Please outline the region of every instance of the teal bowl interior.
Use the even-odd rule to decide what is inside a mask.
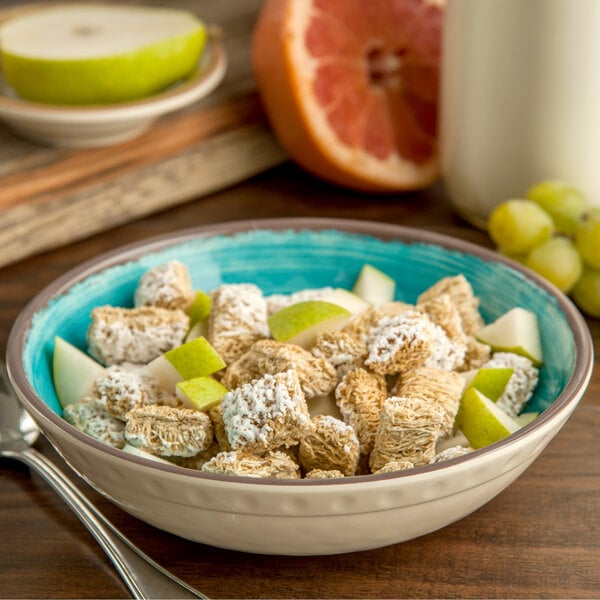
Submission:
[[[148,269],[165,261],[176,259],[188,265],[195,288],[208,291],[223,283],[250,282],[257,284],[266,294],[291,292],[305,288],[328,286],[350,288],[363,264],[370,263],[392,276],[397,282],[396,300],[414,302],[419,294],[442,277],[464,274],[481,300],[481,312],[487,323],[514,306],[521,306],[536,313],[540,322],[544,360],[540,373],[540,383],[526,410],[543,411],[558,397],[565,387],[573,371],[575,360],[575,343],[567,317],[550,291],[510,264],[493,260],[492,253],[476,251],[481,256],[429,242],[424,243],[414,239],[381,239],[369,235],[332,229],[308,230],[250,230],[241,233],[176,237],[174,243],[150,245],[112,260],[121,262],[86,276],[53,296],[32,318],[23,353],[23,368],[37,395],[57,414],[62,414],[52,383],[52,357],[54,336],[59,335],[84,350],[91,309],[100,305],[131,306],[134,290],[141,275]]]

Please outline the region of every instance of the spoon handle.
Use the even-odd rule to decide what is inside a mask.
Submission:
[[[98,542],[121,575],[134,598],[145,599],[207,598],[164,569],[145,554],[111,524],[62,471],[40,452],[30,447],[20,451],[11,453],[13,458],[21,460],[42,476],[67,503]]]

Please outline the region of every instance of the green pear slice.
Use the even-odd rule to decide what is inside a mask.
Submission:
[[[184,405],[190,408],[202,411],[206,411],[219,403],[228,391],[228,389],[215,379],[207,376],[208,377],[198,377],[177,383],[175,392]]]
[[[91,392],[94,382],[105,373],[104,367],[76,347],[57,335],[54,340],[53,367],[53,377],[56,394],[60,403],[63,408],[70,404],[80,401]]]
[[[479,449],[502,439],[521,428],[520,424],[501,409],[498,405],[475,388],[471,387],[462,396],[455,424],[462,432],[474,449]]]
[[[542,365],[542,350],[540,334],[537,316],[532,312],[520,307],[516,307],[501,316],[497,320],[481,329],[476,335],[478,340],[491,346],[494,352],[510,352],[527,357],[537,366]]]
[[[522,413],[514,418],[522,427],[532,422],[539,416],[539,412],[528,412],[526,413]]]
[[[373,305],[378,305],[394,301],[396,285],[395,281],[388,275],[370,264],[365,264],[361,269],[352,289],[353,292],[364,300]]]
[[[267,322],[273,337],[277,341],[296,344],[306,349],[312,348],[318,335],[324,331],[340,329],[352,316],[351,312],[344,307],[328,302],[315,300],[300,302],[286,307],[276,312],[269,317]]]
[[[191,305],[188,310],[188,314],[190,318],[190,324],[193,328],[195,324],[208,318],[211,311],[211,304],[212,304],[210,295],[199,289],[195,294]]]
[[[342,288],[335,288],[332,292],[324,297],[323,300],[343,307],[350,311],[353,314],[358,314],[364,311],[372,305],[363,299],[355,293]]]
[[[6,80],[22,98],[38,102],[57,104],[100,104],[120,102],[141,98],[156,93],[188,75],[195,69],[207,39],[204,24],[190,12],[169,8],[99,4],[72,3],[28,10],[7,20],[0,28],[0,42],[3,72]]]
[[[168,351],[151,361],[146,367],[149,372],[165,390],[174,390],[177,382],[210,375],[220,370],[226,366],[225,362],[205,337],[201,336]]]
[[[206,337],[208,334],[208,321],[206,318],[195,323],[189,330],[184,340],[186,343],[196,339],[200,337]]]
[[[491,400],[495,402],[501,397],[515,369],[502,367],[483,367],[476,370],[469,382],[467,380],[466,389],[471,387],[475,388]]]

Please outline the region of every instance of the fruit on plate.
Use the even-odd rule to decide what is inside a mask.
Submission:
[[[583,267],[582,258],[571,240],[562,236],[555,236],[542,244],[533,248],[524,261],[525,265],[544,277],[565,293],[569,293],[582,274]]]
[[[104,374],[105,370],[103,366],[91,358],[85,353],[57,335],[54,340],[53,369],[53,377],[56,394],[60,403],[63,408],[84,398],[91,390],[95,381]]]
[[[476,335],[478,340],[491,346],[494,352],[510,352],[524,356],[530,359],[536,367],[542,364],[542,349],[538,322],[537,317],[534,313],[521,307],[516,307],[501,315],[498,319],[482,328]]]
[[[182,401],[185,406],[198,410],[205,411],[219,403],[223,397],[229,390],[212,377],[205,376],[195,378],[180,382],[176,384],[176,395]]]
[[[489,235],[500,249],[510,255],[525,255],[535,247],[549,240],[554,232],[554,223],[551,217],[534,201],[523,199],[511,199],[500,204],[491,213],[487,224]]]
[[[8,19],[0,28],[0,41],[3,74],[6,80],[22,98],[42,103],[76,105],[116,103],[141,98],[158,92],[190,74],[196,66],[206,41],[206,31],[202,22],[190,12],[169,8],[100,4],[64,4],[29,10]]]
[[[478,390],[494,402],[498,400],[502,395],[514,372],[514,369],[503,367],[482,367],[478,369],[464,373],[463,376],[466,382],[465,389],[474,388]]]
[[[175,385],[181,381],[210,375],[220,370],[226,366],[223,360],[207,339],[201,336],[168,351],[148,363],[147,369],[150,373],[164,389],[175,391]]]
[[[437,119],[443,2],[430,0],[347,0],[334,2],[330,0],[265,0],[253,32],[252,47],[253,66],[261,99],[276,136],[292,158],[310,172],[329,181],[358,190],[382,192],[423,188],[438,178]]]
[[[273,337],[276,341],[296,344],[306,349],[313,346],[318,335],[325,331],[339,329],[351,318],[352,313],[344,307],[328,302],[317,300],[295,303],[276,312],[269,317],[267,322]]]
[[[506,413],[476,388],[469,388],[462,397],[456,418],[455,424],[462,432],[474,449],[478,449],[500,440],[520,429],[522,425]]]
[[[352,291],[361,298],[373,305],[378,305],[393,301],[395,293],[396,285],[395,281],[388,275],[370,264],[363,265],[355,282]]]
[[[589,204],[585,195],[577,188],[559,180],[541,181],[530,188],[527,193],[527,198],[534,201],[551,216],[557,232],[562,234],[573,235],[577,229],[578,223],[586,210]]]

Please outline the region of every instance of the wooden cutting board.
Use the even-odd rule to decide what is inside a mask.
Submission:
[[[214,0],[159,2],[145,1],[136,4],[177,6],[195,11],[206,23],[221,27],[228,60],[228,70],[222,83],[209,97],[185,109],[162,118],[146,133],[137,139],[107,148],[83,150],[64,150],[37,145],[20,138],[0,122],[0,266],[72,241],[229,186],[284,161],[287,157],[270,132],[256,91],[250,63],[250,36],[261,0]],[[19,4],[15,2],[3,2],[2,7]]]

